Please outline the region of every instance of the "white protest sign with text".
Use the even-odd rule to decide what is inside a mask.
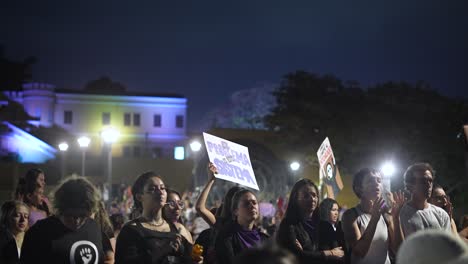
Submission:
[[[248,148],[233,142],[205,133],[203,133],[204,140],[209,159],[217,168],[218,172],[214,177],[240,184],[254,189],[259,190],[258,186],[249,157]]]

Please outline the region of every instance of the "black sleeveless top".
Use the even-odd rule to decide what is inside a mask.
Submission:
[[[178,233],[177,229],[174,224],[168,223],[170,227],[170,232],[161,232],[145,228],[138,218],[126,224],[122,229],[117,239],[115,261],[116,264],[123,263],[191,263],[190,252],[191,254],[191,244],[182,236],[182,243],[177,252],[175,252],[168,246],[171,240],[172,242]]]

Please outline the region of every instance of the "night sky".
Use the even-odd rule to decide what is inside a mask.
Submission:
[[[67,1],[16,1],[3,1],[0,5],[0,44],[4,44],[6,57],[19,61],[32,54],[40,60],[33,68],[33,80],[51,83],[61,88],[82,88],[87,82],[105,75],[124,84],[130,91],[180,93],[189,99],[189,129],[196,129],[198,120],[208,111],[226,102],[232,92],[257,86],[261,83],[278,83],[284,74],[300,69],[322,74],[331,73],[344,80],[357,80],[365,85],[391,80],[426,81],[445,95],[468,97],[468,0],[357,0],[255,1],[191,0],[139,1],[121,0]]]

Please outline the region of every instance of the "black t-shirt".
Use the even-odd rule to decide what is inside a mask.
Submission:
[[[56,216],[52,216],[39,221],[26,233],[22,247],[21,258],[21,263],[61,263],[82,264],[80,263],[92,264],[103,263],[102,237],[100,229],[94,220],[88,219],[84,225],[75,231],[68,229]]]

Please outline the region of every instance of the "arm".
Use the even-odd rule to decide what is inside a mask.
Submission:
[[[280,245],[284,247],[290,251],[299,258],[300,261],[314,263],[319,262],[325,260],[328,255],[324,252],[317,250],[319,249],[313,251],[307,248],[306,245],[302,245],[299,240],[297,235],[295,226],[291,224],[287,224],[286,222],[281,222],[278,232],[278,236],[277,238]],[[331,257],[332,251],[327,249],[327,251]]]
[[[362,235],[357,223],[357,215],[354,214],[352,210],[348,210],[344,213],[342,222],[345,241],[349,248],[352,249],[352,254],[353,254],[362,258],[366,255],[369,249],[377,227],[381,214],[380,209],[383,203],[383,199],[379,198],[374,204],[371,211],[371,218],[367,227]]]
[[[392,206],[391,211],[391,215],[389,218],[386,214],[388,226],[389,242],[391,249],[395,255],[404,238],[400,223],[400,211],[405,202],[404,194],[400,191],[398,192],[394,192],[391,196]]]
[[[193,239],[191,234],[183,224],[179,223],[175,223],[177,229],[179,230],[179,234],[181,234],[187,241],[188,242],[193,245]]]
[[[208,195],[215,181],[214,173],[215,174],[217,174],[217,170],[213,163],[209,163],[208,168],[209,179],[203,190],[198,198],[195,206],[196,210],[205,221],[211,226],[212,226],[216,223],[216,219],[215,217],[206,206],[206,203]]]

